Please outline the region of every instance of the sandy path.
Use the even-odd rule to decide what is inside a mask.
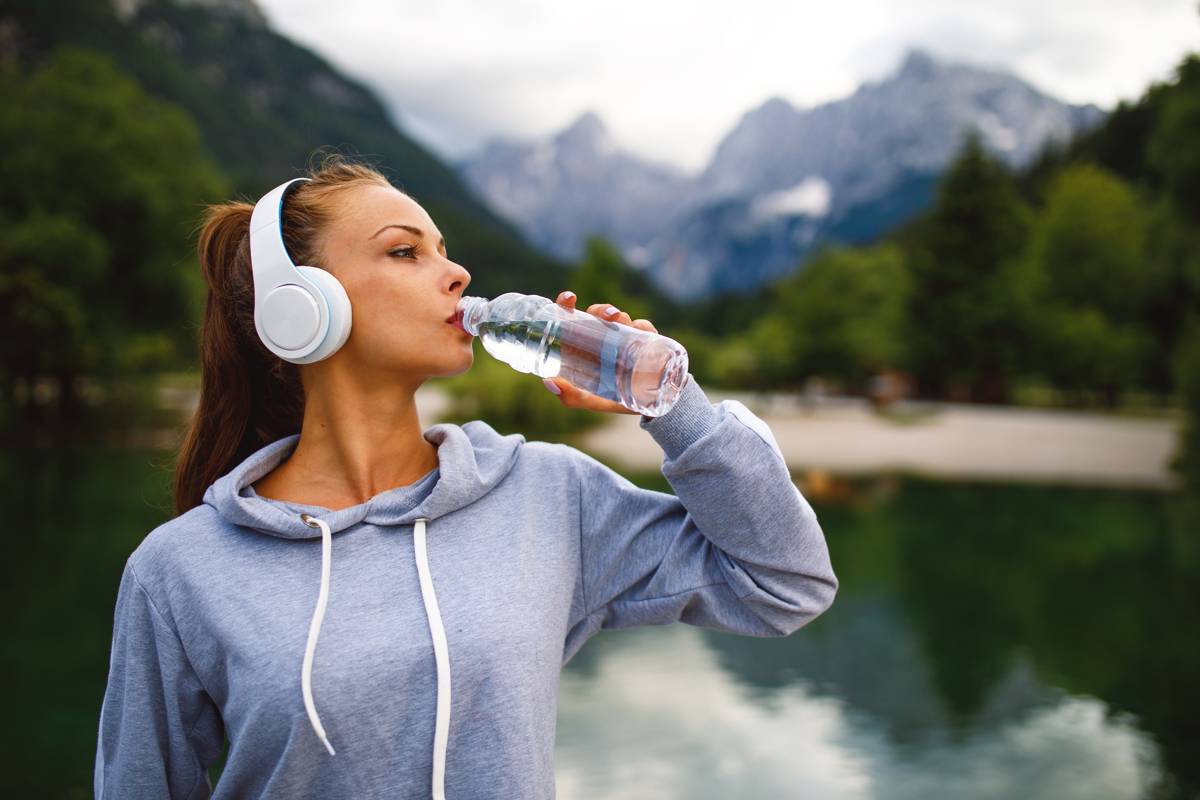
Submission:
[[[740,399],[768,423],[793,471],[818,470],[846,474],[901,470],[945,478],[1050,482],[1105,486],[1170,488],[1177,484],[1167,465],[1176,447],[1180,422],[1175,418],[1153,419],[1119,417],[1093,413],[947,404],[907,404],[897,409],[901,414],[916,415],[902,424],[873,413],[864,402],[840,401],[806,409],[780,398],[759,400],[752,396],[707,391],[714,403],[728,396]],[[636,469],[661,467],[662,452],[633,416],[615,416],[611,425],[580,437],[578,446],[605,459]]]

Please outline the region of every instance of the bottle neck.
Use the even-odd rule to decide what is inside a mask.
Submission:
[[[460,301],[458,307],[461,313],[461,323],[464,330],[473,336],[479,336],[479,325],[486,319],[489,300],[483,297],[465,296]]]

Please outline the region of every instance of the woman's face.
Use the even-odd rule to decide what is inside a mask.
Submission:
[[[318,245],[325,262],[319,265],[332,273],[343,284],[352,305],[352,330],[344,346],[330,359],[341,358],[366,371],[404,373],[420,377],[457,375],[469,369],[473,361],[472,336],[448,323],[472,277],[468,270],[448,258],[443,236],[424,209],[412,199],[392,187],[362,186],[346,192],[344,208]]]

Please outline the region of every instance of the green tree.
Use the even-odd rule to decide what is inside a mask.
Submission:
[[[1183,336],[1188,316],[1200,308],[1200,234],[1195,223],[1200,214],[1200,160],[1196,143],[1200,138],[1200,55],[1191,54],[1177,68],[1174,83],[1155,87],[1149,94],[1157,99],[1159,112],[1156,124],[1148,136],[1147,155],[1149,167],[1159,178],[1164,190],[1161,199],[1153,206],[1147,256],[1157,280],[1146,305],[1144,324],[1154,337],[1154,347],[1148,366],[1150,386],[1165,394],[1176,387],[1177,370],[1172,368],[1172,356],[1184,342]]]
[[[89,302],[105,296],[102,282],[109,259],[108,246],[96,232],[68,217],[35,212],[20,222],[1,226],[4,232],[0,240],[0,316],[3,333],[0,337],[0,363],[5,384],[5,397],[11,397],[17,377],[30,381],[37,376],[54,375],[92,368],[101,361],[100,338],[95,335],[95,325]]]
[[[1033,277],[1019,262],[1029,227],[1029,211],[1020,200],[1013,177],[984,151],[977,134],[972,133],[940,184],[933,209],[921,222],[913,226],[907,240],[912,287],[907,307],[913,370],[924,393],[940,394],[962,391],[968,399],[1001,403],[1008,399],[1010,376],[1025,366],[1031,346],[1029,334],[1032,305]]]
[[[1178,66],[1175,85],[1161,89],[1159,119],[1150,136],[1147,151],[1147,157],[1152,167],[1160,173],[1166,190],[1176,204],[1193,220],[1200,214],[1200,149],[1196,144],[1200,139],[1200,55],[1192,54]]]
[[[1156,280],[1146,256],[1147,218],[1135,193],[1113,174],[1095,165],[1083,164],[1067,167],[1050,183],[1044,207],[1033,226],[1029,251],[1031,268],[1042,282],[1037,322],[1041,371],[1057,387],[1076,392],[1092,389],[1103,389],[1110,405],[1115,403],[1121,389],[1138,383],[1144,361],[1151,348],[1151,340],[1141,323],[1142,311]]]
[[[0,73],[6,103],[0,109],[0,150],[4,153],[5,179],[0,185],[0,216],[6,221],[0,241],[0,341],[4,341],[3,384],[10,394],[17,380],[54,379],[64,406],[75,406],[79,375],[106,377],[171,365],[192,354],[201,287],[188,240],[203,204],[223,197],[228,188],[201,147],[194,125],[181,110],[152,98],[101,54],[75,48],[62,48],[28,76],[9,64]]]
[[[601,237],[593,236],[586,241],[584,255],[579,266],[570,276],[570,290],[576,292],[578,307],[581,311],[593,303],[605,303],[612,304],[630,315],[633,319],[650,318],[650,305],[631,293],[629,285],[630,268],[626,265],[619,252],[609,243]]]
[[[795,283],[794,299],[787,311],[792,317],[797,330],[798,366],[803,373],[822,375],[861,387],[872,374],[884,368],[905,366],[907,355],[902,339],[904,315],[910,292],[910,276],[902,253],[895,245],[886,245],[860,250],[833,249],[824,252],[803,269]]]
[[[774,284],[769,299],[759,303],[759,311],[742,333],[716,341],[706,355],[711,360],[705,373],[718,385],[764,389],[781,387],[800,388],[809,377],[817,375],[857,388],[879,369],[906,365],[907,355],[903,339],[905,307],[909,291],[909,278],[902,251],[892,243],[870,248],[826,247],[793,275]]]
[[[1033,227],[1030,243],[1031,254],[1050,282],[1050,289],[1056,299],[1070,305],[1095,307],[1114,320],[1124,322],[1136,319],[1151,281],[1144,260],[1146,222],[1139,198],[1116,176],[1098,166],[1083,164],[1067,168],[1051,182],[1044,206]]]
[[[750,329],[750,338],[760,342],[755,349],[764,361],[763,369],[773,378],[797,387],[814,374],[861,390],[871,375],[885,367],[906,367],[907,355],[902,337],[910,280],[902,252],[894,244],[861,249],[839,248],[824,249],[781,288],[771,312]],[[773,329],[782,331],[772,336]]]
[[[1185,417],[1179,447],[1172,461],[1172,468],[1183,478],[1185,486],[1196,496],[1200,498],[1200,313],[1190,318],[1175,358],[1176,383],[1179,387]]]
[[[1049,304],[1044,307],[1040,321],[1042,352],[1040,357],[1042,374],[1056,387],[1069,393],[1075,405],[1084,404],[1087,393],[1094,390],[1101,391],[1108,406],[1115,407],[1122,389],[1129,387],[1141,370],[1150,340],[1144,331],[1133,325],[1116,324],[1095,307],[1078,307],[1059,304]]]

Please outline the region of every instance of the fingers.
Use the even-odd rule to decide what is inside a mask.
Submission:
[[[631,324],[635,327],[655,333],[657,333],[656,327],[648,320],[639,318],[638,320],[633,320]]]
[[[564,378],[554,377],[542,380],[548,390],[557,395],[561,404],[568,407],[614,413],[635,414],[640,413],[629,409],[617,402],[603,398],[576,386]],[[586,312],[602,320],[616,322],[642,330],[657,333],[655,326],[647,319],[632,320],[628,314],[608,303],[597,303],[587,307]],[[570,309],[576,309],[577,296],[572,292],[564,289],[556,298],[557,304]]]
[[[587,307],[586,312],[603,320],[616,322],[650,332],[657,333],[656,327],[648,320],[642,319],[634,320],[630,318],[629,314],[608,303],[596,303]],[[557,294],[556,303],[570,309],[576,309],[577,297],[573,291],[565,290]]]
[[[628,319],[628,315],[618,309],[610,303],[596,303],[587,307],[587,313],[592,314],[604,320],[613,321],[622,321],[622,318]]]
[[[642,319],[632,320],[628,313],[620,310],[610,304],[600,303],[588,307],[587,311],[605,320],[617,322],[646,331],[657,333],[655,326],[648,320]]]
[[[560,377],[542,379],[547,389],[552,392],[557,389],[557,395],[560,402],[563,406],[604,412],[632,414],[639,413],[626,408],[619,403],[598,396],[576,386],[569,381]]]

